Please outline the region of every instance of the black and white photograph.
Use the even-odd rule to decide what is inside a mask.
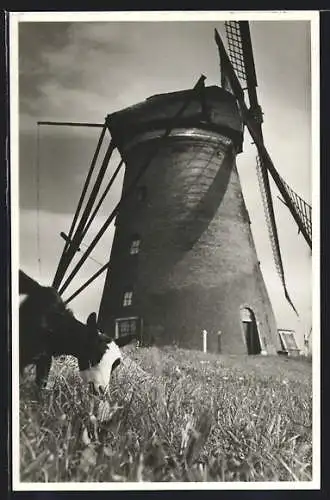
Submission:
[[[291,489],[320,488],[320,413],[319,228],[319,15],[317,11],[169,12],[20,13],[10,14],[12,318],[12,437],[14,490]]]

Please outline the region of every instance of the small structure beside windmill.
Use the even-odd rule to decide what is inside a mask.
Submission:
[[[285,355],[295,357],[293,356],[298,356],[301,354],[301,350],[299,348],[297,344],[294,330],[290,329],[278,329],[278,332],[280,337],[281,345],[281,349],[280,354],[284,354]]]

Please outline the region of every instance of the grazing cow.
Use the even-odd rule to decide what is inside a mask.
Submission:
[[[46,384],[50,368],[52,356],[71,355],[77,358],[80,374],[85,382],[90,383],[95,392],[103,392],[109,384],[111,373],[119,364],[121,360],[120,348],[134,339],[130,337],[119,339],[116,343],[97,329],[96,313],[91,313],[85,324],[76,319],[73,314],[66,306],[60,296],[54,288],[42,286],[20,270],[19,275],[19,290],[20,298],[19,321],[19,338],[20,372],[22,373],[25,367],[30,364],[36,364],[36,381],[39,386]]]

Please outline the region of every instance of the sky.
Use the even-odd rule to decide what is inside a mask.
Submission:
[[[71,23],[27,22],[19,23],[19,141],[20,267],[43,284],[49,285],[53,278],[64,243],[60,236],[61,231],[68,232],[100,131],[95,129],[40,127],[37,141],[37,120],[104,122],[106,115],[141,101],[154,94],[192,88],[202,73],[207,76],[206,85],[220,85],[218,53],[213,39],[214,27],[224,36],[224,22],[189,21],[185,22],[75,22]],[[264,113],[263,129],[266,146],[280,175],[306,201],[311,204],[311,94],[310,27],[308,21],[280,21],[251,21],[250,26],[258,83],[258,97]],[[274,264],[256,174],[255,149],[246,133],[243,152],[237,159],[243,194],[252,222],[251,226],[263,274],[279,328],[295,329],[300,347],[303,341],[303,334],[310,330],[312,310],[311,253],[286,207],[279,201],[277,188],[272,184],[273,197],[288,291],[299,313],[299,319],[287,303]],[[114,230],[112,225],[94,251],[68,289],[70,295],[109,258]],[[104,274],[70,304],[77,317],[84,321],[92,310],[98,311],[105,278]],[[120,197],[122,179],[121,175],[86,238],[86,244],[91,241]],[[119,161],[119,155],[115,154],[108,169],[108,179]]]

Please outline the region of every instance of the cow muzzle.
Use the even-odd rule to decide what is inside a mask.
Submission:
[[[80,372],[82,378],[88,385],[92,393],[100,396],[105,394],[109,388],[112,373],[120,363],[122,358],[119,347],[112,341],[108,346],[108,348],[98,364]]]

